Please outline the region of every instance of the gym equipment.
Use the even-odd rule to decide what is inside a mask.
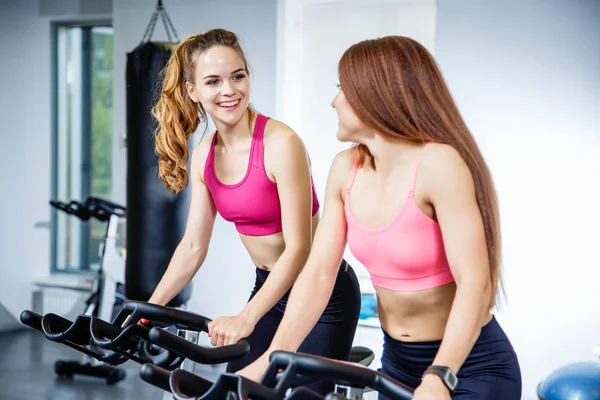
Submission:
[[[600,362],[580,362],[564,366],[551,373],[548,377],[538,384],[537,389],[537,395],[540,400],[596,400],[600,399]]]
[[[271,385],[277,381],[277,387],[284,386],[281,382],[289,381],[291,378],[287,376],[302,375],[309,378],[313,381],[324,378],[336,380],[337,384],[336,392],[327,396],[328,399],[336,398],[353,400],[362,398],[362,390],[368,387],[393,399],[400,400],[412,400],[413,390],[407,386],[379,372],[370,369],[360,363],[348,363],[317,356],[290,352],[276,351],[270,355],[270,364],[262,380],[262,384]],[[277,373],[279,369],[284,369],[284,373]],[[289,398],[300,388],[293,390]]]
[[[84,221],[94,218],[102,222],[107,222],[105,234],[99,248],[100,265],[93,284],[92,294],[86,302],[87,307],[84,314],[97,316],[104,319],[111,319],[116,313],[125,299],[123,284],[126,259],[119,249],[117,242],[117,234],[119,225],[126,222],[127,214],[125,207],[109,201],[95,197],[88,197],[83,204],[76,201],[66,203],[58,201],[49,201],[52,206],[68,214],[73,215]]]
[[[121,255],[117,243],[117,234],[119,223],[126,220],[127,213],[124,207],[115,203],[95,197],[90,197],[82,204],[76,201],[66,203],[59,201],[50,201],[51,206],[85,221],[94,218],[102,222],[107,222],[106,231],[99,250],[100,264],[93,283],[92,293],[87,300],[82,320],[88,319],[92,316],[110,320],[125,298],[123,292],[123,280],[125,265],[125,257]],[[61,377],[72,377],[76,374],[105,378],[108,384],[113,384],[125,378],[125,371],[120,369],[95,362],[97,360],[102,361],[106,355],[99,355],[92,350],[86,352],[82,362],[57,360],[54,365],[55,373]],[[32,327],[37,330],[44,331],[42,324],[42,317],[37,314],[28,311],[21,315],[21,322]],[[57,324],[63,328],[68,321],[64,319],[51,322],[53,317],[49,317],[46,326],[47,333],[56,341],[62,338],[53,336]]]
[[[89,340],[89,323],[93,315],[81,315],[73,322],[52,313],[41,315],[29,310],[21,312],[20,319],[21,323],[45,334],[46,338],[82,352],[88,359],[94,359],[109,365],[94,365],[90,362],[81,363],[57,361],[55,365],[55,370],[60,377],[71,377],[75,374],[79,374],[105,378],[108,384],[113,384],[125,378],[125,370],[113,367],[121,364],[128,359],[117,354],[103,351],[90,345]]]
[[[171,352],[184,356],[189,364],[171,372],[155,363],[145,364],[140,371],[140,375],[143,380],[168,392],[172,392],[175,398],[184,398],[181,396],[192,396],[204,393],[211,387],[212,383],[194,374],[194,362],[198,364],[215,364],[240,358],[241,353],[237,353],[238,346],[243,342],[243,348],[249,351],[245,340],[235,345],[213,348],[209,348],[198,345],[198,335],[200,331],[208,333],[208,324],[210,320],[201,316],[194,324],[194,328],[200,328],[195,333],[194,337],[173,334],[157,327],[151,328],[148,337],[151,342],[158,346]],[[175,313],[167,307],[139,303],[139,310],[148,320],[175,323],[174,317],[179,319],[179,315],[189,315],[190,313],[180,311]],[[350,362],[365,366],[370,365],[374,358],[374,353],[366,347],[357,346],[352,348]],[[350,387],[345,382],[336,382],[336,391],[361,398],[365,388]],[[309,379],[297,378],[292,386],[297,386],[310,383]],[[189,332],[189,326],[177,326],[181,329],[185,329]],[[170,394],[165,394],[165,399],[172,398]],[[197,376],[198,380],[193,381]]]
[[[184,190],[175,195],[170,192],[158,177],[158,159],[155,153],[155,132],[156,122],[150,111],[157,101],[162,79],[161,72],[165,66],[176,43],[165,42],[157,43],[150,41],[158,15],[162,17],[171,42],[169,29],[176,33],[160,0],[141,43],[127,54],[126,79],[127,146],[127,206],[128,212],[127,235],[127,255],[126,281],[136,283],[126,285],[126,297],[131,300],[148,301],[167,268],[171,258],[184,232],[189,206],[190,194],[188,190]],[[187,285],[167,306],[179,307],[187,302],[191,294],[191,285]]]
[[[177,399],[201,394],[207,391],[213,384],[194,374],[192,370],[184,368],[175,370],[171,373],[155,365],[144,365],[140,371],[140,375],[144,381],[159,387],[165,387],[168,381],[170,389]],[[215,348],[207,349],[166,332],[152,328],[149,334],[150,341],[168,350],[184,355],[190,360],[203,364],[209,364],[206,354],[210,352],[217,353],[221,348]],[[352,348],[350,362],[367,367],[374,360],[374,353],[366,347],[357,346]],[[353,388],[342,382],[336,382],[335,388],[336,392],[345,393],[351,396],[361,399],[365,388]],[[294,387],[307,384],[314,381],[305,377],[298,377],[290,387]],[[281,380],[280,375],[277,380]],[[200,380],[195,380],[197,376]]]
[[[233,345],[211,349],[197,346],[191,350],[185,346],[180,353],[168,351],[149,342],[149,331],[161,332],[161,337],[169,335],[185,343],[190,343],[181,337],[192,337],[200,331],[207,331],[210,319],[202,316],[177,309],[136,301],[125,301],[111,324],[92,315],[81,315],[73,322],[52,313],[42,316],[26,309],[20,314],[22,323],[44,333],[47,339],[60,343],[77,350],[88,356],[113,366],[122,364],[129,360],[142,364],[152,364],[168,372],[179,367],[194,371],[193,361],[204,364],[219,364],[244,357],[249,353],[249,345],[245,340]],[[110,383],[116,382],[116,378],[122,379],[121,375],[115,376],[116,369],[105,367],[91,371],[97,376],[105,376]],[[156,385],[164,390],[169,391],[168,380]],[[150,327],[137,323],[143,318],[151,320]],[[167,329],[178,328],[178,335],[170,334]]]
[[[197,344],[200,332],[208,332],[208,325],[211,320],[205,317],[189,312],[142,302],[129,302],[123,308],[124,312],[132,314],[127,323],[144,318],[154,323],[158,322],[175,325],[178,330],[177,335],[158,326],[151,327],[147,335],[148,341],[158,348],[163,349],[173,354],[179,354],[184,360],[176,371],[183,371],[194,376],[197,364],[208,365],[220,364],[240,359],[248,355],[250,347],[246,340],[242,340],[235,344],[221,347],[205,347]],[[173,399],[169,382],[170,370],[156,363],[147,363],[142,368],[140,374],[142,379],[165,391],[163,399]],[[118,344],[120,336],[112,336],[113,343]],[[118,324],[122,321],[117,317],[116,323]],[[96,341],[99,346],[103,344]]]
[[[322,396],[302,386],[323,379],[335,379],[335,394],[340,398],[353,400],[362,398],[364,392],[371,388],[401,400],[412,398],[412,390],[388,377],[367,368],[374,359],[374,353],[368,347],[352,347],[350,362],[342,362],[321,357],[296,353],[275,352],[270,356],[271,364],[261,384],[246,380],[233,374],[225,373],[213,383],[193,373],[190,369],[182,368],[169,371],[156,365],[146,364],[140,369],[140,376],[144,381],[171,392],[176,399],[196,398],[201,399],[223,399],[237,391],[238,397],[243,391],[246,395],[238,399],[282,400],[288,390],[294,388],[289,399],[324,399]],[[155,327],[150,330],[148,337],[151,342],[163,348],[186,357],[186,359],[206,364],[208,353],[215,353],[225,348],[206,348]],[[157,313],[149,318],[160,318],[164,311],[159,307],[152,311]],[[208,332],[208,319],[202,331]],[[276,373],[280,369],[285,369],[284,373]]]
[[[141,378],[150,383],[164,382],[168,377],[170,388],[176,399],[219,400],[223,399],[234,400],[293,400],[298,399],[309,400],[338,399],[351,400],[362,399],[362,393],[345,391],[339,388],[344,387],[360,390],[369,387],[395,400],[411,400],[413,393],[412,389],[376,371],[371,370],[360,364],[344,362],[306,354],[277,351],[271,354],[269,366],[261,382],[257,383],[235,374],[223,373],[214,383],[183,370],[175,370],[170,373],[150,364],[144,365],[140,372]],[[322,379],[334,379],[338,384],[336,391],[325,396],[301,386]],[[286,395],[291,388],[290,394]]]
[[[119,312],[111,323],[104,321],[93,315],[80,315],[72,322],[51,312],[43,316],[28,310],[22,311],[20,320],[23,324],[44,333],[47,339],[63,344],[99,361],[112,366],[119,365],[131,360],[139,364],[149,364],[168,372],[176,368],[181,368],[194,373],[195,363],[206,364],[220,364],[245,357],[251,349],[248,342],[243,340],[234,345],[212,348],[207,348],[192,345],[188,340],[196,341],[199,331],[208,331],[209,319],[200,315],[169,307],[165,307],[138,301],[125,301]],[[122,370],[107,366],[92,368],[85,366],[80,368],[89,375],[105,377],[110,385],[124,378]],[[177,353],[151,343],[149,338],[150,332],[156,332],[170,343],[175,343],[172,347],[178,349]],[[158,382],[156,386],[169,392],[168,375],[166,380]],[[149,326],[138,324],[141,318],[151,320]],[[177,336],[167,330],[177,328]]]
[[[215,348],[207,348],[193,344],[184,337],[191,337],[191,333],[207,332],[210,319],[200,315],[178,309],[137,301],[127,301],[113,322],[109,324],[96,318],[92,318],[90,326],[90,333],[94,344],[102,348],[117,351],[125,344],[136,337],[144,340],[144,346],[138,346],[138,351],[144,355],[149,354],[145,357],[150,359],[151,351],[147,348],[155,342],[154,337],[159,336],[170,346],[163,345],[162,340],[159,348],[178,357],[182,361],[176,364],[169,364],[177,368],[186,359],[203,364],[218,364],[238,359],[246,356],[250,350],[247,341],[243,340],[237,344]],[[143,318],[151,321],[149,326],[137,324]],[[164,328],[174,326],[178,331],[176,335]],[[163,367],[165,362],[155,360],[152,364]]]

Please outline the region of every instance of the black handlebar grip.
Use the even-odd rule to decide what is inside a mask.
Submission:
[[[41,332],[43,332],[41,322],[42,320],[42,316],[32,311],[26,310],[20,314],[20,319],[21,323]]]
[[[170,371],[148,363],[143,365],[140,370],[140,376],[142,380],[164,390],[165,391],[169,392],[171,391],[169,383],[170,375]]]
[[[79,315],[73,322],[53,313],[48,313],[43,316],[41,325],[46,338],[52,341],[63,343],[67,340],[78,345],[88,345],[90,338],[89,326],[90,324],[90,316],[86,315]]]
[[[149,336],[150,341],[174,353],[178,354],[195,362],[202,364],[218,364],[240,359],[246,356],[250,352],[250,347],[247,341],[243,340],[233,345],[211,348],[200,346],[160,328],[155,327],[150,330]]]
[[[130,301],[125,301],[116,321],[118,322],[126,317],[121,314],[131,314],[133,318],[130,319],[129,323],[136,323],[139,318],[145,318],[151,321],[156,321],[176,325],[181,329],[208,332],[208,325],[211,320],[209,318],[189,312],[173,308],[140,301]]]
[[[213,383],[196,375],[184,370],[178,369],[172,372],[169,380],[170,386],[170,391],[174,394],[176,398],[187,398],[198,397],[203,395],[213,387]]]
[[[112,350],[119,348],[127,350],[138,344],[139,339],[147,339],[148,329],[137,324],[128,326],[124,329],[116,325],[111,324],[98,318],[92,316],[89,326],[90,333],[93,343],[99,347]]]
[[[197,398],[197,400],[222,400],[226,398],[231,398],[230,394],[234,394],[232,398],[239,399],[266,400],[281,400],[285,395],[271,388],[265,386],[239,375],[228,373],[222,373],[217,379],[210,389],[203,395]],[[182,399],[187,397],[178,397]]]

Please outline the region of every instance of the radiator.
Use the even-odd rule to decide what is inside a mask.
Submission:
[[[33,311],[42,315],[49,313],[53,313],[70,320],[74,320],[78,316],[85,312],[86,305],[86,301],[90,295],[90,292],[76,290],[56,288],[44,287],[33,292]]]

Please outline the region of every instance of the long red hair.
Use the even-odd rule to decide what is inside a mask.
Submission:
[[[490,172],[474,138],[460,114],[434,58],[423,45],[410,38],[398,36],[389,36],[378,39],[362,41],[350,47],[343,55],[339,63],[338,70],[341,87],[348,102],[360,120],[372,129],[392,138],[400,137],[418,142],[434,142],[450,145],[462,156],[469,168],[474,180],[477,201],[483,220],[491,276],[492,296],[490,300],[490,309],[494,306],[503,290],[501,267],[501,235],[497,196]],[[360,156],[360,165],[367,161],[374,163],[367,147],[360,144],[355,146]]]

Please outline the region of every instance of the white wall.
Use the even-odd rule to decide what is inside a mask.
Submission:
[[[498,317],[512,340],[520,358],[524,381],[524,398],[534,397],[536,384],[551,371],[566,363],[593,359],[591,348],[600,343],[600,297],[598,287],[600,272],[597,249],[600,242],[598,205],[600,201],[600,157],[600,4],[596,1],[558,1],[524,0],[496,1],[438,0],[436,56],[454,95],[491,168],[499,194],[504,242],[504,266],[506,273],[508,304]]]
[[[51,124],[50,22],[55,19],[63,20],[105,18],[111,16],[95,12],[107,10],[106,2],[95,1],[95,5],[87,7],[88,1],[46,1],[41,9],[38,0],[26,0],[20,1],[0,0],[0,51],[4,56],[0,65],[0,76],[4,77],[0,97],[0,157],[3,167],[0,204],[0,301],[11,314],[18,317],[21,311],[31,306],[31,278],[49,274],[50,263],[49,230],[44,227],[35,228],[36,222],[46,226],[50,218],[50,206]]]
[[[244,0],[213,1],[178,0],[163,2],[180,38],[215,28],[229,29],[239,36],[251,67],[251,100],[259,112],[273,116],[275,105],[275,61],[277,0],[248,1]],[[233,225],[217,218],[207,259],[193,281],[193,293],[188,305],[189,309],[214,318],[221,315],[234,315],[241,311],[249,296],[254,282],[254,266],[241,242]],[[113,2],[114,50],[114,130],[116,135],[123,136],[126,131],[125,96],[125,84],[124,77],[126,62],[126,53],[134,49],[140,42],[156,3],[145,0],[121,0]],[[113,199],[123,202],[126,194],[125,181],[126,152],[116,146],[114,156],[113,182],[118,182],[114,188]],[[158,21],[152,40],[167,40],[162,22]]]

